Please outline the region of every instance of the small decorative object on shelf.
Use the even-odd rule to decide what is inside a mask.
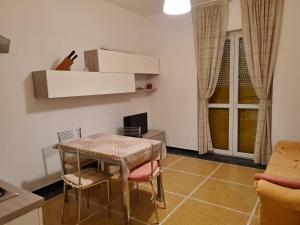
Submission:
[[[61,63],[57,66],[55,70],[71,71],[70,70],[71,66],[76,58],[78,57],[78,55],[74,55],[75,53],[74,49]]]
[[[146,89],[152,89],[152,83],[150,82],[149,81],[146,85]]]

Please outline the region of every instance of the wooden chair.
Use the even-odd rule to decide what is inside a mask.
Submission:
[[[136,183],[137,199],[139,202],[139,185],[137,185],[141,182],[149,182],[151,186],[152,192],[152,199],[155,212],[157,221],[157,223],[159,223],[159,219],[157,210],[156,201],[157,201],[154,187],[153,182],[154,179],[158,176],[162,176],[162,172],[160,162],[160,160],[158,160],[154,159],[153,146],[152,144],[150,149],[151,153],[149,161],[131,170],[129,175],[128,180]],[[164,193],[163,184],[161,183],[162,192],[162,196],[164,204],[164,208],[166,208],[165,194]]]
[[[61,159],[62,169],[62,178],[64,182],[63,193],[63,205],[61,222],[64,223],[64,214],[66,195],[67,195],[66,190],[66,186],[68,185],[74,188],[78,191],[78,213],[77,224],[79,225],[81,220],[81,205],[82,191],[104,183],[106,183],[107,187],[108,214],[110,217],[110,196],[109,192],[110,188],[109,176],[96,168],[86,168],[82,169],[81,161],[81,154],[77,151],[69,151],[61,150],[59,145],[59,153]],[[74,157],[77,161],[77,166],[73,168],[77,171],[70,173],[66,173],[67,170],[64,168],[66,165],[64,156],[67,155]],[[87,205],[89,208],[89,198],[87,198]]]

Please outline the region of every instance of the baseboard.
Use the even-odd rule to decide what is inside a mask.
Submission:
[[[173,154],[185,156],[196,157],[200,156],[199,155],[198,151],[186,149],[175,147],[170,146],[166,146],[167,148],[167,152]]]
[[[255,164],[253,160],[251,159],[242,158],[238,157],[221,155],[216,154],[212,153],[199,154],[197,151],[179,148],[175,147],[167,146],[167,152],[171,154],[179,155],[189,157],[219,162],[225,163],[242,166],[260,169],[264,169],[267,167],[259,164]]]
[[[42,197],[46,200],[48,200],[59,195],[63,193],[63,181],[61,180],[55,182],[38,189],[34,191],[33,192],[33,193],[38,195]]]

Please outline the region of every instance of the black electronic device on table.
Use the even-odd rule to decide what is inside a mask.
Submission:
[[[126,127],[141,127],[141,134],[144,134],[148,132],[147,111],[143,113],[137,114],[124,117],[123,120],[123,126]]]

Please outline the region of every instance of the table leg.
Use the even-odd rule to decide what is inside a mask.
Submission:
[[[123,207],[124,217],[125,225],[130,225],[130,195],[128,179],[127,181],[124,177],[123,171],[121,175],[122,177],[122,181],[123,199]]]
[[[108,174],[109,178],[109,190],[110,196],[112,194],[112,190],[111,179],[110,168],[110,164],[104,162],[103,165],[103,167],[102,167],[105,173]]]
[[[157,177],[157,200],[161,202],[163,201],[163,197],[162,199],[163,194],[162,191],[163,191],[162,188],[162,177],[160,173]]]

